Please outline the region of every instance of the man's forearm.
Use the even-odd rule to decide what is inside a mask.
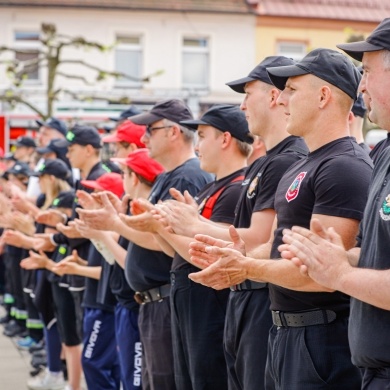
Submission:
[[[247,260],[245,266],[247,273],[248,279],[260,282],[265,282],[270,283],[293,290],[310,292],[333,291],[314,282],[310,277],[302,275],[299,270],[291,261],[282,259],[274,260],[264,259],[246,258]]]
[[[359,300],[380,308],[386,310],[390,310],[390,296],[389,292],[390,278],[390,270],[378,270],[350,267],[349,267],[348,271],[343,273],[340,277],[337,285],[337,289]]]
[[[133,229],[129,227],[124,223],[120,220],[116,221],[112,228],[115,231],[133,243],[146,249],[157,251],[161,251],[161,248],[157,242],[154,238],[152,233],[147,232],[143,232]]]
[[[356,267],[358,264],[359,259],[361,250],[361,248],[356,247],[347,251],[348,261],[349,262],[351,266]]]

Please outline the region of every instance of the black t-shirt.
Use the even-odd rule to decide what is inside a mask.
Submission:
[[[110,285],[111,289],[117,300],[119,304],[130,310],[138,312],[139,310],[139,304],[135,302],[134,297],[135,292],[131,289],[127,281],[125,275],[124,270],[116,261],[112,270],[110,281]],[[130,242],[125,238],[120,236],[118,243],[122,248],[128,248]]]
[[[85,277],[85,290],[83,295],[83,299],[82,306],[88,308],[99,309],[109,311],[114,311],[116,301],[113,296],[108,295],[101,297],[103,302],[98,302],[98,292],[99,280],[93,278]],[[103,266],[104,259],[95,247],[91,244],[89,248],[88,259],[88,266],[93,267],[99,266]]]
[[[127,281],[132,289],[136,291],[144,291],[166,284],[170,283],[170,271],[172,263],[172,258],[160,251],[154,251],[143,248],[133,243],[130,243],[126,259],[125,273]],[[172,199],[168,189],[173,187],[183,193],[186,189],[194,197],[202,187],[212,180],[212,176],[200,169],[198,158],[192,158],[173,170],[160,175],[153,186],[148,200],[155,205],[160,200]]]
[[[110,282],[113,270],[113,265],[111,265],[102,257],[102,269],[101,276],[98,282],[97,296],[96,299],[97,303],[99,303],[103,305],[107,305],[111,307],[115,307],[117,302],[116,298],[112,291],[110,287]]]
[[[248,169],[245,179],[242,184],[241,196],[237,204],[236,215],[234,225],[239,228],[249,228],[251,221],[252,213],[274,208],[274,201],[276,189],[280,179],[289,167],[307,154],[307,149],[306,145],[302,139],[294,136],[289,136],[267,152],[266,156],[257,159]]]
[[[53,238],[56,243],[61,244],[68,244],[71,250],[76,249],[80,258],[84,259],[89,261],[88,257],[90,249],[91,244],[89,239],[83,238],[76,238],[72,239],[67,237],[61,233],[57,233],[59,234],[55,234]],[[85,180],[96,180],[102,175],[107,173],[107,168],[100,162],[99,162],[93,166]],[[69,275],[68,279],[69,283],[69,289],[76,291],[82,291],[84,288],[84,277],[77,275]],[[81,207],[78,203],[77,196],[75,199],[72,210],[72,215],[70,219],[72,220],[78,217],[76,210],[77,207]],[[84,190],[90,193],[94,191],[81,185],[81,181],[79,179],[75,184],[75,191],[80,190]]]
[[[69,247],[66,245],[58,245],[55,249],[51,256],[51,260],[55,261],[54,262],[58,263],[70,254]],[[49,272],[47,278],[51,283],[56,283],[69,284],[68,281],[68,275],[66,275],[60,276],[52,272]]]
[[[53,238],[56,243],[61,244],[67,244],[74,248],[78,247],[87,241],[89,244],[89,240],[83,238],[77,239],[70,239],[61,233],[56,233]],[[85,180],[90,180],[94,181],[98,179],[102,175],[107,173],[107,168],[103,164],[99,162],[93,166]],[[81,184],[81,180],[77,180],[75,184],[75,192],[78,190],[83,190],[89,193],[93,192],[93,190],[85,187]],[[72,215],[70,221],[78,217],[76,210],[76,208],[81,207],[78,203],[77,196],[75,199],[72,209]],[[85,253],[83,249],[83,255],[88,251],[88,247],[85,251]]]
[[[366,207],[361,225],[362,237],[361,250],[358,267],[363,268],[381,270],[390,270],[390,248],[389,244],[390,230],[390,152],[388,148],[383,154],[377,156]],[[378,308],[351,297],[351,310],[349,326],[349,339],[353,362],[356,366],[374,368],[390,367],[390,339],[389,335],[390,323],[390,311]],[[365,289],[365,280],[361,279],[361,288]]]
[[[307,158],[293,165],[285,174],[280,181],[275,198],[275,209],[277,213],[277,227],[271,252],[271,258],[280,258],[280,254],[277,248],[282,242],[282,230],[296,225],[309,228],[312,214],[317,214],[361,220],[367,199],[367,193],[372,171],[372,161],[364,150],[350,137],[345,137],[329,143],[309,154]],[[290,311],[312,310],[316,308],[329,309],[339,312],[348,312],[349,298],[340,292],[329,293],[321,292],[312,293],[295,291],[270,284],[271,310]]]
[[[205,186],[195,198],[195,199],[199,205],[198,211],[201,214],[210,197],[222,190],[219,195],[211,212],[210,221],[228,224],[233,224],[234,220],[234,213],[235,207],[240,195],[241,191],[242,178],[245,173],[245,169],[241,169],[219,180],[210,183]],[[187,266],[193,266],[178,254],[175,252],[172,265],[172,270],[177,270]],[[235,180],[241,178],[240,180]]]
[[[390,146],[390,131],[387,135],[387,138],[384,139],[377,143],[370,153],[370,155],[375,165],[377,160],[382,154],[383,154],[384,150]]]

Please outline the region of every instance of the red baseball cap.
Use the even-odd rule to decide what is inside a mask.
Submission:
[[[146,126],[138,125],[134,123],[129,120],[127,120],[117,127],[116,133],[103,138],[103,142],[107,143],[116,142],[124,142],[133,143],[137,145],[138,147],[145,148],[145,145],[141,141],[142,136],[144,135],[146,130]]]
[[[82,185],[88,188],[101,190],[105,191],[109,191],[120,197],[123,195],[124,191],[123,182],[121,174],[113,172],[107,173],[101,176],[96,180],[81,180]]]
[[[131,152],[126,158],[113,158],[110,160],[115,161],[127,166],[136,173],[148,181],[152,183],[155,181],[156,177],[164,171],[163,166],[149,156],[149,151],[145,148]]]

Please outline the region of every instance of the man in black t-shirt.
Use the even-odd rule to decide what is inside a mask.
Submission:
[[[188,274],[199,270],[189,262],[188,246],[193,238],[169,233],[162,223],[157,230],[161,237],[173,250],[173,261],[171,275],[172,284],[171,297],[173,345],[176,388],[181,389],[199,389],[224,390],[228,388],[226,364],[223,347],[223,333],[227,303],[229,292],[228,288],[219,292],[192,282],[188,278]],[[216,180],[206,185],[195,197],[198,207],[194,203],[192,211],[218,225],[228,225],[233,223],[235,207],[240,194],[242,181],[244,177],[247,157],[251,151],[250,145],[253,141],[244,114],[237,106],[227,105],[216,105],[208,110],[200,120],[181,121],[182,125],[197,131],[198,141],[196,148],[200,161],[200,168],[215,175]],[[210,360],[214,368],[210,371]]]
[[[377,390],[390,388],[390,342],[389,333],[390,319],[389,264],[390,206],[390,180],[389,176],[390,156],[388,147],[390,136],[377,148],[373,150],[374,169],[368,199],[360,229],[357,246],[346,252],[338,236],[333,230],[322,227],[317,222],[312,224],[316,234],[305,229],[294,227],[293,232],[287,231],[284,239],[287,244],[280,249],[299,257],[293,261],[301,267],[304,274],[308,274],[319,283],[329,288],[341,291],[351,296],[351,311],[349,325],[349,340],[352,356],[352,362],[363,371],[362,389]],[[364,72],[360,87],[367,105],[369,120],[390,131],[389,81],[390,37],[390,17],[383,20],[366,41],[337,45],[356,60],[362,61]]]
[[[206,267],[201,250],[219,257],[216,262],[197,274],[188,275],[193,280],[219,289],[233,282],[240,283],[245,278],[269,283],[272,317],[274,325],[270,332],[265,385],[267,389],[313,389],[338,388],[359,389],[361,382],[359,370],[352,365],[347,336],[349,306],[347,297],[338,292],[330,292],[300,272],[290,261],[281,259],[278,247],[282,242],[282,230],[293,225],[309,227],[312,217],[317,218],[326,226],[332,226],[341,234],[344,245],[349,249],[354,245],[359,222],[366,202],[368,185],[372,170],[372,163],[367,155],[349,134],[348,117],[353,102],[356,98],[360,77],[359,72],[349,60],[338,52],[326,49],[315,49],[295,65],[267,69],[272,82],[283,91],[277,101],[283,106],[287,119],[287,131],[291,134],[303,136],[310,152],[307,158],[296,163],[281,177],[275,197],[276,218],[274,235],[268,244],[261,246],[250,253],[251,258],[234,249],[215,247],[205,247],[204,243],[213,244],[213,237],[199,237],[203,242],[191,244],[194,262]]]

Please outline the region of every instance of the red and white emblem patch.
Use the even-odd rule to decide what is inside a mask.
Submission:
[[[297,197],[299,192],[300,186],[307,172],[302,172],[297,175],[293,182],[288,189],[285,196],[287,201],[289,202],[293,200]]]

